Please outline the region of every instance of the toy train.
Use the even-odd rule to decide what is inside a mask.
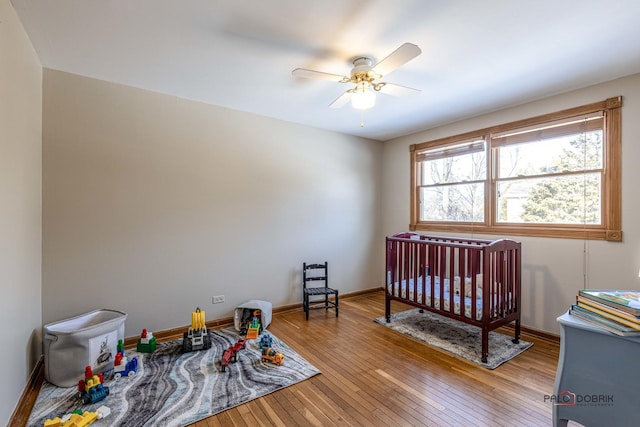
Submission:
[[[109,394],[109,388],[103,385],[104,379],[104,375],[101,373],[97,375],[93,375],[91,366],[86,366],[85,371],[85,379],[78,382],[78,390],[77,397],[85,404],[94,403],[105,399]]]

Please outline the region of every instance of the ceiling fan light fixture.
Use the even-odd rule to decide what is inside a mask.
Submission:
[[[375,94],[367,82],[360,82],[354,90],[351,99],[352,107],[359,110],[364,110],[372,108],[375,104]]]

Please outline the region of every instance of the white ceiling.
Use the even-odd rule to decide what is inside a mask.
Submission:
[[[288,0],[11,0],[42,62],[45,67],[307,125],[383,141],[467,117],[624,76],[640,72],[640,0],[628,0]],[[360,114],[349,105],[337,110],[327,106],[350,86],[335,82],[293,78],[290,71],[298,67],[349,75],[353,57],[366,55],[378,62],[406,41],[419,45],[423,53],[386,77],[385,81],[420,89],[423,94],[414,98],[399,98],[378,94],[376,107],[364,113],[365,126],[360,128]]]

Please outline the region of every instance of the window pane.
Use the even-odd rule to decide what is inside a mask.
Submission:
[[[457,183],[467,181],[482,181],[486,179],[486,156],[485,151],[475,153],[421,162],[421,175],[422,185],[428,185],[448,183]]]
[[[503,146],[498,149],[499,173],[499,178],[504,178],[586,170],[602,169],[603,161],[602,130],[527,143]]]
[[[596,173],[533,179],[527,179],[498,182],[497,213],[497,222],[555,224],[582,224],[597,225],[601,224],[601,173]]]
[[[437,186],[426,188],[421,188],[420,200],[421,206],[420,221],[446,221],[469,222],[484,222],[484,183],[475,183],[473,184],[463,184],[455,185]]]

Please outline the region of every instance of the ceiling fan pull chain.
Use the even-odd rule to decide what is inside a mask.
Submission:
[[[360,126],[361,128],[364,127],[364,110],[360,110],[361,116]]]

